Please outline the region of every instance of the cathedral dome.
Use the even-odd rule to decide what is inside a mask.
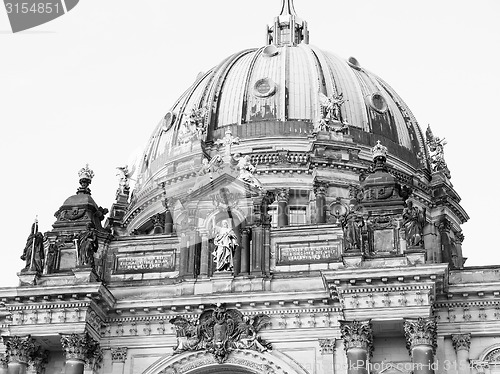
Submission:
[[[254,153],[260,149],[299,151],[311,150],[311,137],[324,129],[325,122],[331,123],[328,130],[344,132],[369,160],[370,148],[379,141],[386,146],[394,164],[410,175],[416,170],[428,168],[428,154],[423,134],[409,108],[392,88],[383,80],[367,70],[354,58],[344,59],[309,44],[309,34],[306,22],[297,17],[291,1],[284,1],[281,13],[268,28],[268,43],[260,48],[248,49],[233,54],[205,73],[199,75],[193,85],[182,94],[155,128],[137,168],[137,182],[134,194],[136,199],[149,194],[160,183],[180,169],[174,164],[183,157],[196,154],[196,148],[200,157],[192,157],[190,164],[184,162],[183,167],[191,168],[195,174],[204,157],[212,158],[217,140],[223,139],[228,130],[240,141],[237,151],[242,154]],[[260,160],[252,160],[255,165]]]

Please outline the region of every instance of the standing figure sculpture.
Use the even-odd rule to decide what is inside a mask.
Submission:
[[[362,216],[354,210],[354,206],[352,204],[349,209],[345,216],[341,217],[341,224],[343,229],[344,237],[344,249],[347,251],[354,251],[362,249],[362,229],[364,225],[364,221]]]
[[[414,207],[412,202],[408,201],[406,206],[403,211],[403,224],[405,235],[406,242],[408,247],[421,247],[423,244],[423,228],[425,224],[425,210],[421,210],[417,207]]]
[[[44,256],[43,239],[43,234],[38,231],[38,223],[34,222],[31,228],[31,232],[27,239],[26,245],[20,258],[26,262],[25,269],[24,267],[23,271],[29,271],[27,270],[35,271],[38,273],[42,273],[43,269]]]
[[[216,247],[212,254],[214,259],[215,267],[215,271],[233,271],[233,258],[235,250],[238,245],[237,237],[233,230],[229,226],[228,221],[223,221],[222,226],[214,238],[214,244]]]
[[[77,243],[78,265],[81,266],[89,266],[93,269],[95,269],[94,255],[98,249],[98,241],[97,232],[94,225],[92,223],[88,223],[85,231],[79,234],[77,238]]]

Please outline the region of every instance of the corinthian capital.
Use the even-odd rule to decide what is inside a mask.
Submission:
[[[452,335],[452,340],[453,346],[456,352],[460,350],[465,350],[469,351],[470,350],[471,340],[471,335],[469,334],[456,334]]]
[[[37,349],[35,341],[30,335],[20,337],[22,336],[17,336],[3,337],[6,348],[6,355],[10,362],[17,362],[28,363],[33,357]]]
[[[70,334],[72,335],[61,334],[61,344],[66,354],[66,360],[76,360],[80,361],[85,362],[92,358],[97,350],[99,350],[99,346],[97,342],[86,333],[82,334]]]
[[[410,352],[415,347],[421,345],[427,345],[432,347],[434,352],[437,347],[436,337],[437,339],[437,323],[435,318],[431,317],[432,318],[405,319],[404,324],[404,330],[406,341],[407,347]]]
[[[347,353],[348,350],[352,348],[361,348],[366,349],[370,357],[373,350],[373,337],[371,321],[370,320],[366,321],[340,321],[341,336],[344,342],[344,347]]]

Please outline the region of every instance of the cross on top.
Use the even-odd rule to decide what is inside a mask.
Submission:
[[[233,144],[237,144],[241,143],[239,137],[235,137],[232,135],[232,131],[228,128],[225,133],[225,136],[221,139],[216,140],[215,144],[219,145],[223,145],[225,148],[224,154],[226,158],[231,156],[231,147]]]

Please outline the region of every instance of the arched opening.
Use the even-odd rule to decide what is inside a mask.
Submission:
[[[212,354],[203,351],[189,352],[182,354],[167,356],[160,359],[143,372],[142,374],[218,374],[216,373],[228,374],[309,374],[289,357],[279,352],[261,352],[250,350],[233,350],[225,362],[219,364]]]

